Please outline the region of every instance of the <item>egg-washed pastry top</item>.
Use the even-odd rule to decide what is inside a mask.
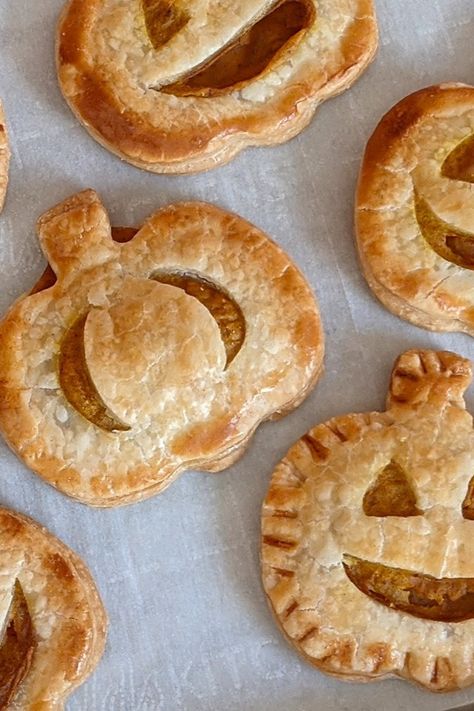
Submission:
[[[264,587],[277,622],[290,642],[315,666],[342,679],[368,681],[395,675],[415,682],[432,691],[450,691],[474,683],[474,433],[472,416],[466,411],[463,394],[471,379],[471,363],[453,353],[415,350],[400,355],[393,369],[387,411],[339,416],[313,428],[293,446],[274,472],[262,511],[262,566]]]
[[[356,205],[357,240],[361,262],[368,284],[380,300],[394,313],[416,324],[432,330],[459,331],[474,335],[474,87],[461,84],[444,84],[423,89],[404,99],[386,114],[369,140],[360,173]]]
[[[39,221],[40,242],[58,280],[47,288],[19,299],[0,324],[0,428],[9,444],[28,466],[65,493],[92,505],[110,506],[144,498],[164,488],[185,468],[219,471],[240,456],[259,422],[292,410],[309,392],[320,373],[323,353],[323,335],[316,301],[306,281],[287,255],[263,233],[239,217],[204,203],[186,203],[169,206],[152,215],[128,243],[114,242],[107,214],[95,191],[83,191],[47,212]]]
[[[305,127],[320,102],[350,86],[371,60],[377,47],[377,28],[372,0],[140,0],[69,0],[62,13],[57,32],[57,61],[60,86],[69,105],[88,131],[104,146],[132,164],[156,172],[186,173],[208,169],[228,161],[245,146],[279,143],[292,137]]]

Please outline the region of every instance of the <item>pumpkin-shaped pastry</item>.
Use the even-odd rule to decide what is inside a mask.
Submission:
[[[4,204],[8,182],[8,173],[10,157],[10,152],[5,117],[3,107],[0,100],[0,212],[2,211]]]
[[[432,691],[449,691],[474,683],[474,436],[472,416],[465,409],[463,394],[471,379],[470,362],[452,353],[414,350],[405,353],[394,363],[387,411],[341,416],[315,427],[298,441],[275,470],[263,508],[262,543],[263,582],[273,613],[289,641],[315,666],[342,679],[367,681],[395,675],[417,682]]]
[[[47,273],[39,286],[13,306],[0,325],[0,427],[8,443],[28,465],[51,484],[73,497],[94,505],[112,506],[144,498],[163,489],[186,467],[218,472],[240,456],[259,422],[293,410],[307,394],[321,372],[323,338],[317,305],[308,284],[286,254],[264,234],[238,217],[203,203],[184,203],[166,208],[153,215],[138,232],[115,233],[122,243],[113,240],[108,217],[95,191],[85,191],[68,199],[44,215],[39,222],[39,240],[57,278]]]
[[[357,235],[360,258],[368,284],[382,303],[397,315],[425,328],[442,331],[462,331],[474,336],[474,87],[460,84],[445,84],[424,89],[406,98],[388,112],[376,129],[367,146],[359,178],[356,213]]]
[[[94,583],[82,561],[69,549],[42,527],[26,517],[5,509],[0,509],[0,623],[2,632],[0,638],[0,708],[12,711],[42,710],[47,711],[61,711],[68,695],[92,673],[103,653],[106,631],[106,615]]]
[[[318,104],[351,85],[372,59],[378,42],[373,0],[151,0],[68,0],[58,26],[57,59],[60,87],[72,110],[96,140],[128,162],[153,172],[186,173],[208,169],[231,160],[244,146],[277,144],[294,136],[308,124]]]

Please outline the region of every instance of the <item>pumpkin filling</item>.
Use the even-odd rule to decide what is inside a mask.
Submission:
[[[299,33],[313,23],[315,17],[314,4],[308,0],[283,0],[266,15],[216,55],[206,64],[177,82],[161,88],[160,91],[179,96],[214,96],[240,88],[246,83],[262,74],[280,52],[284,51],[286,45]]]
[[[246,325],[242,311],[236,302],[221,288],[202,277],[176,272],[166,273],[156,273],[153,278],[158,282],[177,287],[183,290],[189,295],[195,298],[206,307],[217,323],[226,352],[226,367],[228,367],[240,350],[245,339]]]
[[[440,219],[433,211],[426,200],[422,198],[415,187],[415,214],[422,234],[425,240],[437,254],[449,262],[468,269],[474,269],[474,235],[456,228]]]
[[[444,162],[440,173],[445,177],[466,182],[474,183],[474,133],[462,141],[448,156]]]
[[[422,513],[417,507],[415,494],[402,467],[398,463],[391,461],[379,474],[376,480],[366,493],[363,500],[363,510],[366,515],[378,517],[393,516],[405,517],[416,516]]]
[[[30,669],[35,649],[37,645],[34,634],[32,622],[27,603],[21,586],[18,579],[15,584],[11,605],[4,624],[3,637],[0,647],[0,709],[6,709],[15,695],[21,683],[28,673]]]
[[[110,411],[101,398],[92,380],[87,364],[84,345],[84,331],[87,318],[87,314],[80,317],[66,333],[61,346],[59,358],[59,382],[64,395],[72,407],[87,420],[96,426],[108,432],[126,431],[131,430],[129,426],[122,422]]]
[[[178,0],[141,0],[145,21],[146,29],[151,42],[155,49],[159,49],[172,39],[172,37],[184,28],[189,20],[189,14],[180,8]]]
[[[359,590],[372,599],[386,606],[421,618],[446,622],[461,622],[474,617],[474,578],[437,578],[424,574],[387,566],[344,554],[343,567],[349,579]]]

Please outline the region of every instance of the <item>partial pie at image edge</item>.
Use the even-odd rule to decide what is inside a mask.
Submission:
[[[474,684],[474,569],[472,565],[472,530],[474,497],[472,416],[466,411],[463,395],[472,378],[471,363],[453,353],[415,350],[402,354],[394,365],[386,412],[343,415],[313,428],[291,448],[274,472],[262,509],[261,575],[268,603],[280,630],[304,658],[321,671],[347,681],[372,681],[394,676],[410,680],[433,692],[451,691]]]
[[[314,0],[256,1],[253,15],[249,13],[247,1],[245,12],[249,15],[241,26],[237,21],[238,15],[234,13],[232,22],[225,14],[221,24],[226,37],[216,57],[244,49],[248,40],[239,43],[240,34],[247,33],[286,5],[311,6],[309,26],[295,33],[256,76],[214,94],[185,89],[187,78],[194,81],[196,74],[205,73],[209,58],[197,56],[191,69],[185,70],[177,56],[193,58],[194,46],[192,31],[208,32],[210,47],[221,43],[213,34],[219,25],[210,13],[207,25],[200,16],[201,5],[183,9],[183,17],[175,17],[176,29],[157,49],[153,44],[143,8],[135,15],[135,10],[120,9],[113,20],[115,26],[114,53],[118,42],[128,52],[129,34],[138,42],[127,70],[119,69],[109,56],[111,50],[102,39],[102,25],[107,24],[107,16],[102,14],[101,0],[85,5],[79,0],[69,0],[62,13],[57,30],[57,66],[60,86],[66,101],[77,118],[100,144],[136,167],[159,173],[189,173],[207,170],[226,163],[246,147],[281,143],[297,135],[310,121],[318,105],[352,85],[373,59],[379,42],[373,0],[337,0],[337,4],[323,2],[316,10]],[[335,35],[331,25],[338,18],[346,21],[342,36]],[[179,73],[175,77],[160,76],[167,63]],[[247,60],[236,56],[237,67]],[[211,61],[217,62],[214,48]],[[91,22],[92,3],[95,14]]]
[[[356,239],[361,267],[369,287],[386,308],[396,315],[418,326],[435,331],[463,332],[474,336],[474,301],[470,295],[474,281],[474,189],[474,86],[453,83],[427,87],[401,100],[381,120],[368,142],[359,175],[355,209]]]
[[[241,457],[256,427],[264,420],[283,416],[298,406],[315,384],[321,372],[324,341],[317,304],[306,281],[285,253],[263,233],[237,216],[203,203],[184,203],[164,208],[150,218],[141,229],[111,229],[104,209],[94,191],[85,191],[63,202],[38,221],[42,246],[58,277],[49,268],[31,292],[15,303],[0,325],[3,373],[0,426],[8,444],[31,469],[64,493],[93,506],[121,505],[146,498],[166,488],[181,472],[191,468],[218,472]],[[142,353],[131,349],[128,332],[120,327],[122,315],[134,326],[157,316],[167,343],[177,325],[166,326],[167,308],[161,310],[156,299],[165,299],[171,308],[181,308],[176,337],[180,355],[175,361],[152,328],[142,332]],[[113,371],[120,377],[134,367],[147,376],[145,387],[159,388],[152,400],[124,378],[111,388]],[[188,319],[202,330],[201,346],[191,352],[179,335]],[[174,431],[172,409],[184,407],[187,427]],[[159,346],[165,375],[154,366],[148,374],[146,363]],[[115,337],[123,362],[110,360],[109,346]],[[194,393],[191,401],[174,406],[173,393],[189,394]],[[165,445],[154,445],[152,436],[154,417]],[[208,387],[200,374],[199,357],[211,379]],[[145,424],[141,426],[137,397],[143,398]],[[32,333],[26,325],[34,313],[35,324],[45,324]],[[22,356],[14,345],[20,333],[24,333]],[[91,346],[94,332],[100,336],[100,346]],[[79,360],[75,366],[70,357],[75,347]],[[46,350],[39,360],[32,353],[40,353],[42,341]],[[113,326],[109,337],[99,335]],[[82,325],[77,319],[89,313]]]
[[[7,602],[5,626],[0,644],[0,702],[13,711],[43,707],[62,709],[66,698],[90,676],[98,664],[105,648],[107,625],[107,616],[95,584],[86,566],[75,553],[45,528],[28,517],[0,506],[0,537],[5,546],[1,561],[3,597]],[[45,624],[45,611],[50,612]]]
[[[1,99],[0,102],[0,213],[2,212],[4,205],[7,191],[8,181],[8,174],[10,158],[10,150],[5,115]]]

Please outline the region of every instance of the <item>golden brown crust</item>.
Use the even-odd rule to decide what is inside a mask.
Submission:
[[[246,146],[280,143],[294,136],[308,124],[318,104],[350,86],[374,57],[378,39],[373,0],[279,0],[242,0],[236,13],[234,5],[215,0],[198,0],[179,4],[184,17],[176,18],[176,31],[160,46],[154,46],[148,34],[142,4],[137,0],[68,0],[60,19],[57,38],[57,61],[60,86],[70,107],[94,138],[107,148],[134,165],[155,172],[184,173],[206,170],[229,161]],[[237,82],[233,88],[205,93],[195,90],[189,95],[183,94],[183,81],[270,12],[286,2],[308,6],[307,24],[291,38],[255,78]]]
[[[466,412],[463,394],[472,377],[470,362],[452,353],[414,350],[403,353],[394,365],[386,412],[344,415],[315,427],[293,446],[274,472],[262,511],[262,571],[264,588],[276,620],[290,642],[316,667],[343,680],[369,681],[398,675],[434,691],[450,691],[474,683],[474,619],[462,608],[451,613],[440,608],[441,622],[432,602],[422,596],[428,585],[433,590],[457,590],[461,580],[470,588],[474,581],[472,520],[463,516],[463,503],[472,483],[474,468],[474,443],[472,417]],[[388,467],[403,473],[416,498],[416,510],[399,510],[399,487],[394,493],[392,514],[364,512],[364,499]],[[406,601],[389,589],[397,575],[406,584],[407,576],[405,571],[413,571],[413,591]],[[364,561],[379,577],[360,582],[360,570],[354,569],[352,577],[345,571],[343,562]],[[472,607],[467,596],[460,604]],[[449,603],[443,594],[438,602]],[[396,605],[399,599],[405,611]]]
[[[0,619],[4,619],[9,607],[16,579],[20,583],[26,599],[37,644],[29,670],[8,707],[12,711],[25,711],[29,709],[62,709],[66,699],[73,690],[83,683],[96,667],[102,655],[105,643],[107,622],[106,614],[94,583],[84,563],[68,548],[44,528],[27,517],[5,509],[0,509],[0,535],[2,553],[0,557],[1,586],[0,595]]]
[[[120,505],[145,498],[166,488],[182,470],[193,468],[218,471],[238,459],[260,421],[280,416],[297,406],[314,385],[322,369],[323,335],[317,305],[309,287],[287,255],[261,232],[238,217],[203,203],[186,203],[165,208],[153,215],[129,242],[114,242],[105,210],[94,191],[86,191],[66,200],[39,220],[40,241],[58,279],[49,288],[19,299],[0,325],[0,427],[9,444],[25,463],[52,485],[83,502],[98,506]],[[204,289],[195,289],[201,279]]]
[[[365,276],[371,289],[387,308],[401,317],[431,330],[465,332],[474,336],[474,264],[470,253],[474,240],[474,181],[474,100],[474,87],[458,84],[445,84],[424,89],[404,99],[387,113],[378,126],[368,143],[360,172],[356,204],[356,232],[360,259]]]
[[[2,104],[0,100],[0,212],[2,211],[4,204],[7,190],[8,180],[8,174],[10,158],[10,152],[6,122],[5,116]]]

